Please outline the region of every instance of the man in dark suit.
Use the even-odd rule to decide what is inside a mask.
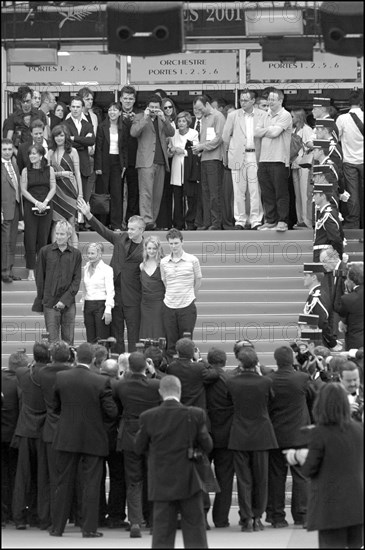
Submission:
[[[230,432],[228,448],[234,451],[234,466],[236,474],[241,530],[245,532],[259,531],[265,529],[260,519],[267,505],[268,482],[268,464],[269,450],[277,448],[278,446],[275,434],[268,412],[269,401],[273,398],[272,381],[269,376],[262,376],[256,370],[258,359],[255,351],[250,348],[243,348],[238,354],[238,359],[240,363],[240,373],[227,379],[227,387],[233,402],[233,420]]]
[[[219,378],[215,383],[206,386],[206,395],[208,416],[210,423],[210,433],[212,437],[214,447],[210,455],[210,459],[214,462],[214,468],[216,477],[221,491],[215,495],[212,513],[213,521],[216,527],[229,527],[229,514],[231,503],[234,472],[233,459],[233,451],[228,448],[228,444],[233,415],[233,404],[228,392],[226,381],[229,375],[224,368],[226,361],[226,352],[217,348],[211,348],[208,353],[207,360],[210,366],[217,370],[219,374]]]
[[[347,275],[346,284],[348,292],[341,297],[340,306],[337,311],[341,318],[341,324],[339,328],[345,332],[345,338],[346,350],[357,349],[364,345],[364,310],[363,306],[364,300],[363,271],[363,262],[352,262],[349,267]]]
[[[294,358],[292,349],[288,346],[280,346],[273,354],[279,370],[268,375],[273,381],[274,398],[270,401],[269,412],[279,447],[269,451],[269,476],[267,518],[275,528],[287,527],[288,523],[285,518],[285,488],[288,465],[282,450],[290,447],[300,448],[306,445],[306,434],[300,429],[311,423],[309,407],[313,402],[315,393],[310,381],[310,376],[306,373],[294,370],[293,366]],[[294,524],[304,526],[306,522],[307,500],[307,492],[306,481],[297,466],[291,466],[292,484],[292,491],[291,508]]]
[[[121,410],[118,410],[118,417],[104,421],[108,436],[109,448],[109,453],[104,460],[103,474],[100,497],[99,524],[107,524],[109,528],[117,528],[128,527],[129,523],[125,521],[126,516],[125,512],[126,502],[126,487],[124,461],[124,456],[122,452],[116,450],[118,428],[121,414]],[[113,359],[107,359],[101,363],[100,374],[101,376],[109,378],[111,386],[113,398],[117,405],[121,403],[117,398],[117,390],[119,374],[119,367],[117,361]],[[106,503],[106,489],[105,485],[106,475],[106,465],[108,465],[109,479],[109,488],[108,503]]]
[[[95,136],[92,124],[88,122],[83,112],[84,102],[81,97],[74,97],[71,102],[70,106],[71,112],[66,118],[65,123],[68,127],[71,137],[73,147],[76,149],[79,155],[81,179],[82,179],[83,196],[86,202],[88,202],[90,198],[92,190],[89,176],[92,174],[88,148],[95,144]],[[85,226],[80,228],[85,230]]]
[[[12,271],[16,245],[18,226],[18,222],[20,217],[22,204],[21,201],[20,176],[18,168],[15,161],[12,157],[13,153],[13,144],[10,138],[2,139],[1,150],[1,157],[2,161],[1,172],[1,226],[2,246],[1,259],[2,281],[6,283],[10,283],[14,280],[20,280],[20,278],[14,275]]]
[[[179,378],[182,387],[181,392],[181,401],[184,405],[200,407],[206,410],[206,401],[205,386],[217,381],[219,377],[218,369],[214,369],[204,362],[195,360],[194,356],[195,348],[194,342],[188,338],[181,338],[176,343],[176,351],[179,357],[172,361],[166,370],[167,374],[173,375]]]
[[[52,363],[46,365],[46,367],[40,370],[38,376],[40,386],[45,403],[47,412],[42,434],[42,438],[45,444],[48,469],[50,492],[50,514],[52,523],[54,518],[54,505],[57,480],[56,459],[57,453],[52,446],[56,431],[56,427],[59,419],[59,415],[54,414],[52,407],[54,398],[54,386],[56,379],[57,372],[71,369],[70,347],[66,342],[60,341],[52,345],[50,352]]]
[[[138,140],[130,135],[130,129],[137,113],[134,107],[136,99],[136,91],[134,87],[129,85],[126,85],[122,87],[120,94],[120,101],[122,108],[121,118],[123,127],[125,127],[127,134],[128,165],[124,173],[123,179],[127,184],[128,192],[127,205],[125,217],[125,223],[127,224],[130,217],[139,214],[139,200],[138,177],[138,172],[136,166],[136,159],[138,144]]]
[[[202,483],[192,460],[188,459],[188,449],[191,443],[193,447],[199,447],[208,454],[212,447],[212,441],[207,429],[205,412],[199,408],[183,406],[180,402],[181,388],[180,381],[174,376],[168,375],[161,380],[160,393],[163,399],[163,404],[140,415],[140,428],[135,439],[135,448],[137,453],[148,453],[148,495],[154,504],[152,548],[174,548],[177,523],[177,513],[181,512],[181,525],[185,548],[208,548],[204,519]]]
[[[16,376],[16,369],[19,367],[25,368],[29,363],[29,358],[24,352],[16,352],[10,355],[8,363],[8,369],[2,369],[1,374],[2,405],[1,412],[1,476],[2,484],[1,488],[2,502],[2,523],[6,523],[12,520],[12,502],[16,471],[18,455],[18,449],[11,447],[11,443],[17,423],[19,412],[19,401],[18,388]]]
[[[330,246],[320,252],[320,261],[324,268],[324,278],[322,284],[322,289],[328,298],[329,310],[329,323],[332,330],[335,335],[337,334],[339,317],[337,312],[340,306],[342,297],[346,290],[345,284],[347,269],[347,263],[340,259],[338,252]]]
[[[112,335],[116,338],[117,342],[113,351],[119,354],[125,352],[124,337],[124,324],[126,324],[128,340],[128,352],[136,351],[135,345],[139,339],[141,294],[140,271],[139,266],[142,261],[143,253],[143,234],[145,227],[142,217],[134,216],[129,219],[127,232],[122,233],[109,230],[92,215],[89,207],[83,199],[78,199],[77,206],[90,223],[91,227],[103,237],[114,245],[113,255],[110,263],[114,273],[115,305],[113,309],[112,320]]]
[[[144,475],[146,471],[146,461],[144,456],[137,455],[134,448],[134,437],[138,430],[138,422],[139,416],[143,411],[158,406],[161,400],[159,392],[160,380],[146,377],[146,361],[143,354],[139,352],[133,352],[129,357],[129,373],[120,380],[117,387],[117,397],[121,404],[123,411],[118,435],[117,450],[124,452],[124,461],[127,490],[128,518],[131,525],[130,538],[141,538],[141,524],[143,519],[142,504],[142,491]],[[150,518],[145,519],[150,523]]]
[[[88,343],[83,343],[77,348],[76,366],[70,370],[57,373],[54,391],[53,413],[60,414],[53,445],[57,453],[56,465],[57,471],[57,486],[55,494],[54,515],[50,536],[62,536],[70,512],[76,477],[79,473],[82,480],[82,537],[91,538],[99,537],[103,534],[97,531],[100,487],[102,474],[103,459],[108,453],[108,437],[103,421],[104,415],[109,418],[117,417],[118,410],[112,396],[109,380],[90,372],[90,366],[93,360],[93,346]]]
[[[49,345],[43,341],[34,343],[33,350],[33,363],[29,366],[17,368],[16,374],[21,400],[19,415],[12,445],[18,445],[18,458],[13,500],[13,518],[17,529],[26,529],[27,522],[32,526],[38,526],[42,529],[47,529],[50,524],[49,495],[49,485],[45,445],[42,438],[42,433],[46,415],[46,407],[39,383],[38,375],[40,371],[49,361]]]

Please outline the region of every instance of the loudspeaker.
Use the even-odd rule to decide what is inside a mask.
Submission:
[[[323,2],[319,8],[320,22],[326,52],[344,56],[359,57],[363,56],[363,2]],[[346,35],[360,35],[359,37]]]
[[[107,35],[109,52],[123,55],[138,56],[155,56],[181,52],[183,48],[184,29],[183,18],[183,2],[107,2]]]

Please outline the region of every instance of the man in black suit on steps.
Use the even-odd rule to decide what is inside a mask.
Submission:
[[[203,501],[202,483],[196,471],[193,461],[188,458],[189,439],[194,447],[199,447],[207,454],[212,448],[212,441],[207,429],[205,412],[197,407],[186,407],[180,403],[181,384],[178,378],[168,374],[160,382],[160,393],[164,401],[160,406],[144,412],[140,417],[140,428],[135,439],[135,449],[138,454],[148,452],[148,497],[154,502],[152,548],[174,548],[177,523],[177,512],[181,512],[181,525],[185,548],[208,548],[206,534]]]
[[[81,469],[82,483],[82,529],[83,537],[92,538],[103,536],[97,531],[98,519],[99,499],[103,462],[103,457],[108,455],[109,449],[107,433],[103,421],[103,416],[113,418],[117,416],[118,410],[112,396],[109,379],[89,371],[94,357],[93,345],[84,342],[77,348],[76,366],[68,371],[57,372],[53,408],[53,412],[60,415],[56,430],[53,446],[57,453],[56,466],[58,475],[54,507],[54,516],[50,536],[62,536],[70,512],[76,477]]]

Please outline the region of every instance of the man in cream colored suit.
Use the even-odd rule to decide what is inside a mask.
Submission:
[[[21,208],[20,176],[16,161],[12,158],[13,152],[13,144],[11,139],[3,138],[1,145],[1,158],[2,162],[1,171],[1,223],[2,247],[1,259],[2,281],[6,283],[11,283],[15,280],[20,280],[20,278],[13,275],[12,270],[16,245],[18,224]]]
[[[251,229],[257,229],[262,223],[263,211],[257,174],[257,169],[260,152],[261,140],[254,137],[254,129],[261,118],[265,113],[254,108],[256,97],[256,91],[245,89],[240,92],[240,102],[241,108],[228,114],[223,133],[223,141],[228,150],[228,166],[232,172],[232,176],[234,196],[234,214],[236,230]],[[248,188],[250,204],[249,215],[246,210],[246,194]]]

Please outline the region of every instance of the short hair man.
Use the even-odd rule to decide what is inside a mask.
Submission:
[[[18,223],[22,207],[20,183],[20,173],[13,155],[13,144],[10,138],[4,138],[1,142],[1,249],[1,274],[3,283],[11,283],[15,280],[21,279],[13,274],[13,267],[16,247]]]
[[[255,108],[262,111],[267,112],[269,108],[269,106],[267,98],[262,96],[257,96],[255,103]]]
[[[131,136],[138,139],[138,146],[136,160],[136,167],[138,170],[139,192],[139,206],[140,214],[146,224],[146,230],[152,230],[156,228],[156,219],[159,212],[164,185],[165,171],[169,171],[169,166],[167,152],[167,138],[173,136],[175,131],[169,120],[165,116],[161,106],[161,98],[155,94],[148,98],[145,111],[135,116],[130,130]]]
[[[44,136],[45,125],[41,119],[36,119],[31,122],[30,127],[30,141],[28,141],[19,145],[18,152],[16,159],[20,174],[25,167],[30,167],[29,155],[28,151],[30,146],[35,144],[42,145],[47,153],[48,149],[48,143]]]
[[[95,538],[103,535],[97,531],[99,504],[99,500],[103,463],[103,457],[108,455],[108,439],[104,424],[104,418],[114,419],[119,412],[113,399],[109,379],[90,372],[90,368],[94,355],[92,344],[84,343],[77,348],[76,366],[67,371],[57,372],[54,390],[53,412],[60,415],[53,446],[57,453],[56,463],[59,474],[55,497],[54,514],[50,536],[62,536],[68,517],[73,495],[74,484],[79,473],[82,480],[82,535],[86,538]]]
[[[46,117],[43,111],[32,108],[32,89],[27,86],[21,86],[18,90],[19,107],[4,121],[3,132],[4,137],[11,139],[16,148],[22,143],[29,141],[30,137],[30,132],[24,120],[24,115],[31,115],[31,120],[40,119],[46,124]]]
[[[357,349],[363,346],[364,338],[364,314],[363,303],[364,293],[363,270],[363,262],[352,262],[349,267],[347,274],[346,286],[349,293],[341,295],[339,310],[337,310],[341,318],[341,324],[338,329],[345,331],[345,340],[346,350]]]
[[[339,367],[340,381],[347,393],[350,405],[352,417],[359,421],[363,421],[363,412],[364,404],[363,387],[360,383],[360,379],[358,366],[351,361],[348,361]]]
[[[284,95],[281,90],[273,89],[268,95],[269,111],[259,122],[254,131],[254,137],[261,138],[261,150],[258,171],[258,178],[261,190],[261,195],[265,216],[265,223],[259,228],[263,230],[272,229],[282,232],[288,230],[289,206],[289,188],[288,179],[289,175],[290,145],[292,129],[292,118],[289,112],[282,106]]]
[[[138,111],[134,108],[137,93],[134,87],[130,85],[124,85],[120,92],[120,103],[122,107],[121,120],[122,118],[122,124],[126,126],[128,158],[128,166],[127,166],[123,177],[127,184],[128,195],[127,200],[127,205],[125,215],[125,222],[128,223],[128,221],[131,216],[139,214],[139,201],[138,178],[138,172],[136,166],[136,158],[138,146],[138,142],[137,138],[131,136],[130,131],[133,121]]]
[[[350,195],[345,216],[345,227],[350,228],[363,228],[363,206],[364,198],[363,194],[364,178],[364,154],[363,150],[364,144],[363,128],[364,114],[362,109],[363,99],[363,93],[359,90],[351,90],[349,97],[349,103],[350,109],[348,113],[340,115],[336,120],[336,124],[338,129],[343,151],[343,169],[346,189]]]
[[[223,141],[228,150],[228,166],[231,170],[234,194],[234,207],[235,229],[256,229],[261,225],[263,214],[257,171],[257,166],[260,155],[261,140],[254,137],[254,130],[264,116],[263,112],[254,109],[256,94],[254,90],[242,89],[240,93],[240,102],[241,108],[229,113],[223,131]],[[248,190],[250,204],[249,215],[246,211],[246,194]]]
[[[54,243],[41,248],[38,256],[35,276],[37,291],[32,310],[40,313],[44,313],[46,328],[49,333],[49,342],[53,343],[61,339],[73,346],[76,309],[75,298],[80,286],[82,256],[80,251],[68,244],[72,233],[72,227],[68,221],[59,221],[56,225]]]
[[[161,272],[161,278],[166,288],[162,312],[165,331],[167,339],[167,347],[166,354],[171,360],[175,351],[175,345],[178,339],[183,337],[183,332],[190,332],[192,338],[197,316],[197,311],[195,303],[197,293],[201,285],[202,275],[199,261],[196,256],[186,253],[183,248],[183,235],[178,229],[172,229],[167,233],[166,238],[170,247],[170,254],[162,258],[160,266]]]
[[[196,407],[185,407],[180,402],[181,384],[175,376],[166,376],[161,381],[160,392],[163,402],[160,406],[142,413],[140,417],[140,427],[135,440],[135,449],[138,454],[148,453],[148,496],[153,502],[154,510],[152,548],[173,548],[175,539],[177,524],[177,514],[180,510],[182,518],[181,524],[185,547],[206,548],[207,542],[204,517],[202,484],[196,471],[193,460],[189,460],[186,442],[189,440],[189,448],[199,447],[207,454],[212,448],[212,441],[207,429],[205,412]]]
[[[202,113],[201,124],[201,129],[199,135],[200,142],[192,147],[193,153],[197,155],[201,154],[201,175],[203,218],[203,225],[197,229],[207,229],[220,230],[222,226],[222,211],[221,180],[223,172],[223,141],[222,137],[225,120],[224,115],[220,112],[213,108],[206,95],[202,95],[195,98],[193,103],[194,113]]]

